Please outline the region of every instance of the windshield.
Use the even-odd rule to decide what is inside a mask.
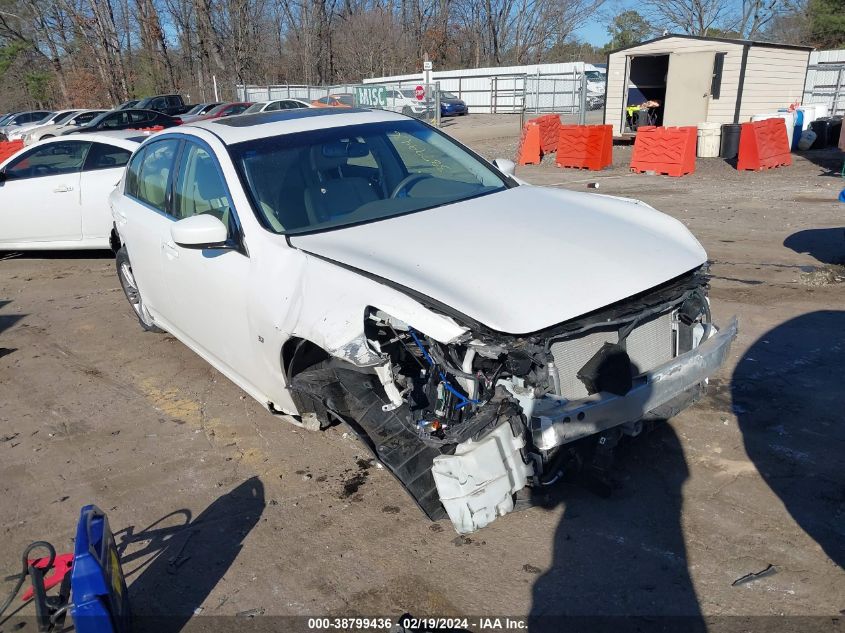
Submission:
[[[262,110],[267,104],[265,101],[261,103],[256,103],[246,109],[243,113],[246,114],[261,112]]]
[[[60,116],[55,119],[54,124],[60,125],[66,122],[72,118],[78,111],[70,111]]]
[[[458,99],[458,96],[452,93],[444,91],[441,91],[441,98],[452,99]]]
[[[185,116],[190,115],[194,115],[200,113],[203,109],[205,107],[204,104],[200,104],[193,107],[189,110],[189,111],[185,113]]]
[[[604,74],[599,71],[589,70],[584,72],[589,81],[599,81],[603,82],[605,79]]]
[[[13,118],[14,118],[15,114],[16,113],[12,113],[0,118],[0,126],[4,125]]]
[[[292,234],[343,227],[351,224],[381,219],[444,205],[503,190],[508,186],[495,171],[446,136],[417,121],[393,121],[325,129],[253,140],[231,146],[230,153],[259,217],[267,228],[277,233]]]

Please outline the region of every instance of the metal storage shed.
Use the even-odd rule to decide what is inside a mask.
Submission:
[[[749,121],[752,115],[773,111],[802,100],[804,86],[811,48],[784,44],[682,35],[667,35],[652,40],[611,52],[608,56],[607,81],[604,122],[613,126],[614,137],[635,133],[627,108],[651,100],[660,103],[644,118],[651,124],[671,126],[696,125],[701,122],[738,123]]]

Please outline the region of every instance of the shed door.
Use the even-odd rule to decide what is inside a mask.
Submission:
[[[714,66],[715,52],[697,52],[695,53],[671,53],[669,61],[663,122],[667,126],[694,125],[706,121]]]

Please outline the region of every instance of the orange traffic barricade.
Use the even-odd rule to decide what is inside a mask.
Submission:
[[[542,153],[540,142],[540,125],[533,120],[525,123],[522,130],[517,155],[517,165],[540,164]]]
[[[557,146],[556,165],[562,167],[601,170],[612,164],[612,125],[560,125],[559,140]]]
[[[759,121],[748,122],[742,124],[737,162],[737,170],[758,170],[791,165],[791,155],[784,118],[778,117]]]
[[[641,126],[637,130],[633,153],[630,165],[631,171],[642,173],[651,171],[657,173],[677,177],[689,174],[695,171],[697,128],[693,126],[685,127],[667,127]]]

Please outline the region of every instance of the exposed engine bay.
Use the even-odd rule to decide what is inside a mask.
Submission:
[[[382,362],[371,367],[349,369],[329,358],[292,378],[292,389],[299,395],[301,411],[315,411],[322,420],[341,419],[358,426],[378,456],[432,518],[441,518],[444,508],[459,533],[472,532],[514,508],[514,494],[526,486],[549,486],[569,471],[587,469],[598,483],[606,480],[613,447],[623,434],[638,435],[644,419],[670,417],[699,398],[706,378],[722,364],[736,331],[735,322],[718,336],[711,319],[704,266],[650,291],[546,330],[524,335],[505,335],[468,321],[466,335],[448,343],[440,342],[376,307],[366,311],[364,330],[367,344]]]

